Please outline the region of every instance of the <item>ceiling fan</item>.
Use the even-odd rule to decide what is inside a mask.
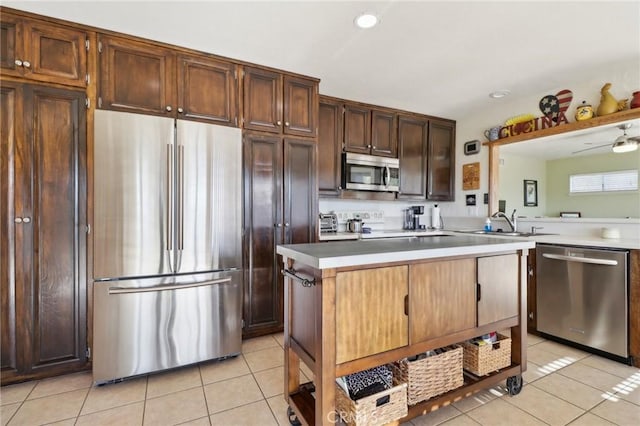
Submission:
[[[626,133],[627,130],[632,127],[632,123],[627,123],[617,126],[619,129],[623,130],[623,135],[620,136],[612,143],[603,144],[595,146],[572,152],[572,154],[576,154],[587,151],[591,150],[605,147],[610,146],[614,153],[620,153],[629,152],[637,150],[640,142],[640,136],[633,137],[629,137]]]

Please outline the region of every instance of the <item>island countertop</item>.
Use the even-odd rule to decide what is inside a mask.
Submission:
[[[527,250],[535,247],[535,242],[521,239],[497,239],[478,236],[458,235],[447,235],[375,240],[343,241],[303,244],[281,245],[277,246],[277,253],[283,256],[300,262],[318,269],[322,269],[357,266],[388,262],[405,261],[465,255],[476,255],[489,254],[503,251],[522,250]]]

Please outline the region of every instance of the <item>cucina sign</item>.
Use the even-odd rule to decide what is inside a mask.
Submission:
[[[567,124],[569,123],[563,111],[560,112],[540,117],[528,121],[512,124],[501,128],[499,134],[499,138],[504,138],[553,127],[563,124]]]

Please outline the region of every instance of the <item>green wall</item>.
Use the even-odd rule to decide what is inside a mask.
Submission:
[[[558,217],[561,212],[581,212],[582,217],[595,218],[640,218],[640,191],[612,193],[582,194],[569,195],[569,175],[573,174],[603,172],[623,170],[640,169],[640,150],[631,153],[621,154],[608,153],[585,156],[579,156],[547,161],[534,158],[507,154],[501,154],[499,193],[499,199],[506,200],[506,210],[509,214],[515,207],[518,215],[533,217],[537,216]],[[523,202],[523,179],[538,180],[538,207],[524,207]]]
[[[535,158],[501,153],[500,156],[501,163],[499,173],[499,199],[506,201],[506,212],[509,216],[514,209],[517,209],[517,215],[531,217],[542,216],[546,214],[546,209],[547,199],[545,190],[546,182],[546,162]],[[538,206],[524,206],[524,186],[523,181],[526,180],[536,180],[538,187]]]
[[[640,217],[640,191],[628,191],[616,193],[579,194],[569,195],[569,175],[574,174],[640,169],[640,149],[634,152],[619,154],[609,153],[586,156],[579,156],[555,160],[546,161],[546,216],[557,217],[561,211],[580,211],[583,217],[602,218]]]

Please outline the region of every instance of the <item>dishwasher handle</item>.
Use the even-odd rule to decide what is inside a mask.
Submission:
[[[610,266],[614,266],[618,265],[618,261],[614,260],[593,258],[562,255],[543,253],[542,256],[549,259],[560,260],[582,263],[591,264],[605,265]]]
[[[174,290],[206,286],[231,282],[231,278],[224,278],[220,279],[206,281],[195,283],[185,284],[162,285],[147,287],[128,288],[114,287],[109,288],[109,294],[122,294],[139,293],[163,291]]]

